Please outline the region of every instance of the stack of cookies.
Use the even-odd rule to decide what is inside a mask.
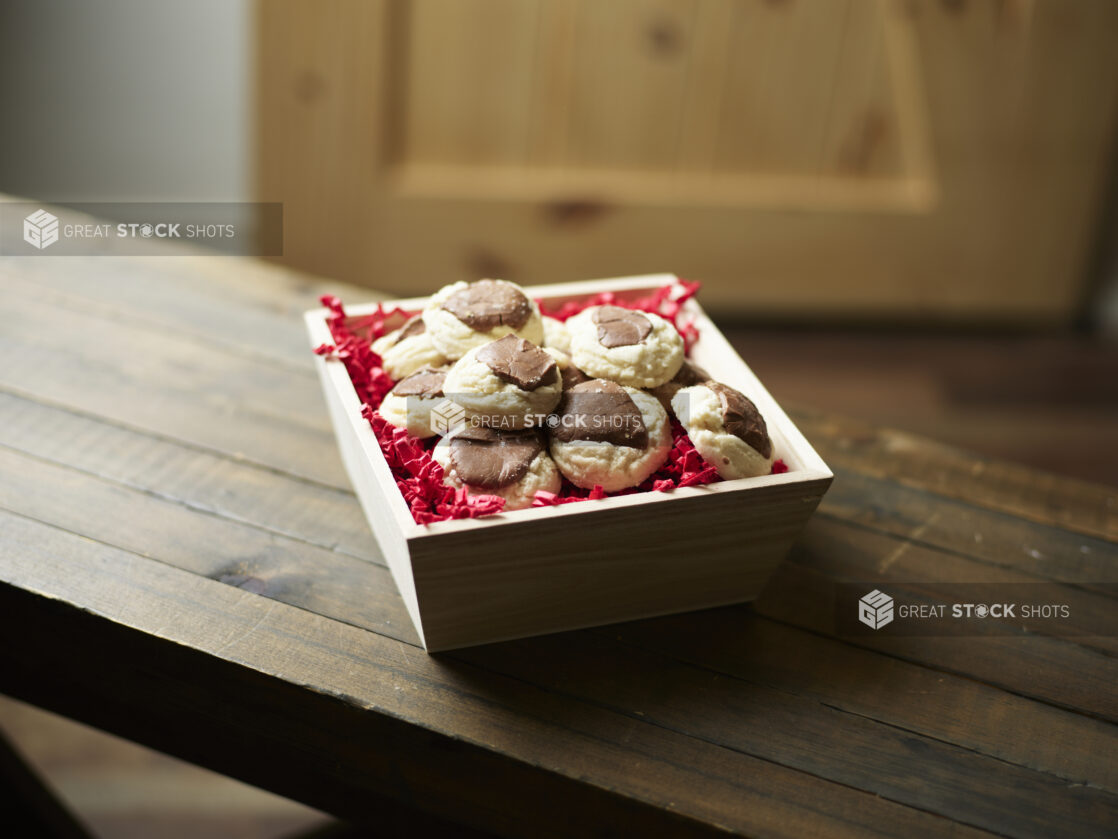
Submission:
[[[726,480],[768,474],[773,466],[773,447],[763,419],[753,402],[741,392],[715,381],[685,358],[684,341],[672,323],[656,314],[612,305],[591,306],[564,322],[542,315],[537,304],[518,286],[498,279],[448,285],[433,295],[423,312],[372,344],[395,384],[378,409],[387,422],[423,439],[445,430],[448,406],[456,421],[431,454],[443,468],[446,482],[471,494],[500,495],[510,510],[531,506],[536,492],[560,493],[563,477],[576,487],[612,492],[640,485],[665,464],[673,445],[671,417],[677,419],[700,455]]]

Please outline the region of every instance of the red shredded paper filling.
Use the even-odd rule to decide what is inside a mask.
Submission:
[[[465,489],[449,487],[443,483],[443,470],[430,455],[437,440],[422,441],[389,424],[376,410],[395,383],[381,367],[381,359],[370,347],[372,341],[402,324],[413,312],[380,304],[374,312],[363,316],[347,316],[341,301],[335,296],[323,296],[320,301],[331,312],[326,320],[335,344],[321,344],[314,353],[342,361],[363,405],[362,414],[369,422],[401,492],[417,524],[482,516],[502,511],[505,499],[490,495],[468,495]],[[696,486],[721,481],[714,467],[704,462],[678,422],[672,421],[673,446],[664,465],[641,485],[612,493],[605,493],[599,485],[589,490],[576,487],[565,480],[559,493],[537,492],[533,506],[549,506],[648,491],[669,491],[678,487]],[[696,325],[682,317],[682,306],[699,289],[699,283],[683,281],[661,287],[647,296],[631,300],[619,299],[613,292],[603,292],[550,310],[540,301],[541,312],[563,321],[591,306],[606,304],[652,312],[672,322],[683,337],[687,353],[699,337]],[[773,475],[789,471],[781,459],[774,462]]]

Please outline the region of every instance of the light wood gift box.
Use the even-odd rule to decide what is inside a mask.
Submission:
[[[778,457],[790,468],[786,473],[659,492],[655,491],[426,525],[416,524],[387,464],[342,362],[315,357],[346,468],[411,617],[428,652],[747,601],[759,594],[829,487],[833,474],[694,300],[685,303],[683,317],[693,319],[700,336],[689,356],[715,378],[748,394],[763,414]],[[652,275],[529,287],[528,293],[554,307],[609,290],[623,298],[640,296],[678,279],[672,275]],[[312,347],[332,342],[325,308],[305,313]],[[407,311],[422,309],[426,298],[391,301]],[[374,312],[377,304],[347,307],[349,316]]]

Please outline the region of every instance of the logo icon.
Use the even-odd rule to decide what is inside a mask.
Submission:
[[[894,617],[894,602],[892,598],[879,590],[875,590],[863,596],[859,601],[858,614],[860,622],[876,630],[881,628],[892,622]]]
[[[462,406],[449,399],[444,399],[431,408],[430,417],[431,429],[438,435],[445,436],[457,430],[466,424],[466,411]]]
[[[57,217],[42,209],[40,209],[25,218],[23,230],[23,237],[26,242],[39,249],[44,249],[58,240],[59,236],[58,230],[59,224]]]

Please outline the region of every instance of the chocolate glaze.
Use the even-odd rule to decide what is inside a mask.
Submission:
[[[511,485],[522,479],[529,469],[533,460],[543,449],[543,442],[538,431],[501,431],[485,427],[468,426],[450,439],[450,463],[459,480],[470,486],[488,489],[497,489]]]
[[[591,380],[591,378],[572,364],[568,364],[567,367],[561,370],[561,377],[564,390],[568,390],[577,385]]]
[[[601,442],[634,448],[646,448],[648,444],[648,432],[639,408],[621,385],[606,380],[592,379],[564,391],[556,411],[558,422],[549,432],[553,438],[561,442],[584,441]]]
[[[399,381],[390,393],[397,396],[439,397],[443,396],[443,387],[446,374],[446,369],[423,368]]]
[[[522,390],[533,391],[546,384],[554,384],[559,380],[555,358],[529,342],[511,333],[482,347],[476,354],[477,360],[485,364],[498,377],[515,385]]]
[[[722,420],[727,432],[742,440],[753,448],[766,459],[772,455],[772,443],[767,431],[766,423],[753,402],[742,393],[726,385],[708,380],[704,385],[718,396],[722,411]]]
[[[398,335],[394,343],[397,344],[408,338],[426,333],[426,326],[421,316],[417,315],[405,322]]]
[[[441,306],[469,327],[480,332],[487,332],[499,325],[504,325],[516,330],[522,328],[528,321],[532,313],[531,304],[527,297],[513,286],[491,280],[479,280],[452,294]]]
[[[592,313],[591,318],[598,328],[597,332],[599,343],[603,346],[609,348],[639,344],[652,332],[652,322],[640,312],[611,305],[602,305]]]
[[[685,360],[677,374],[672,378],[671,382],[677,384],[681,387],[688,387],[700,384],[710,380],[710,375],[702,368],[689,360]]]

